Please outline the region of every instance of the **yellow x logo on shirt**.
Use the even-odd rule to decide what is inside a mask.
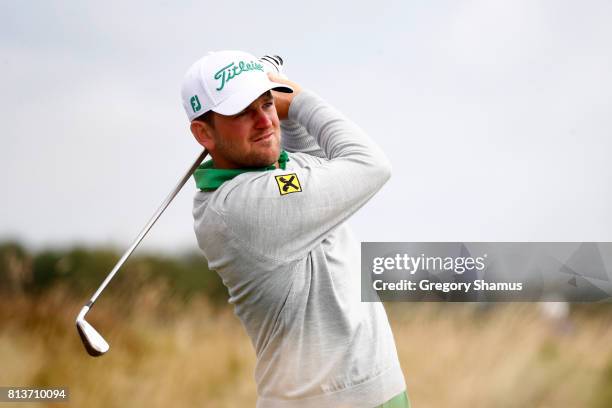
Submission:
[[[279,189],[281,195],[284,195],[296,192],[302,192],[301,186],[296,174],[292,173],[293,174],[289,174],[280,176],[275,176]]]

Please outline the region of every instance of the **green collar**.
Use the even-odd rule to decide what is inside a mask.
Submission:
[[[226,181],[230,180],[239,175],[247,172],[272,170],[276,169],[274,164],[265,167],[255,168],[231,169],[219,169],[215,168],[212,159],[202,164],[195,170],[194,175],[197,188],[203,191],[214,191]],[[280,154],[278,162],[281,169],[285,170],[287,161],[289,161],[288,154],[283,150]]]

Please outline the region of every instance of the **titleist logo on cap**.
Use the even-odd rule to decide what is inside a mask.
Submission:
[[[273,81],[266,75],[268,63],[264,63],[250,53],[228,50],[210,53],[193,63],[185,74],[181,88],[181,94],[182,104],[189,120],[191,121],[209,111],[213,111],[221,115],[230,116],[239,113],[261,95],[270,90],[288,93],[292,92],[291,86]]]
[[[264,72],[264,68],[262,64],[257,63],[253,61],[250,62],[240,61],[237,64],[233,62],[225,66],[215,73],[214,78],[215,79],[220,81],[220,86],[215,90],[221,91],[224,87],[227,82],[244,72],[256,70]]]

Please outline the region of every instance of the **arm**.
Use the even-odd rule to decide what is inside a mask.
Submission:
[[[289,119],[281,120],[281,127],[282,135],[281,139],[282,149],[292,153],[295,152],[305,153],[317,157],[326,158],[325,154],[305,128],[295,121]],[[277,55],[265,55],[259,59],[264,66],[265,72],[273,74],[271,78],[274,82],[280,78],[284,79],[288,78],[282,73],[283,67],[283,59]]]
[[[390,176],[390,165],[383,153],[358,127],[317,96],[304,90],[288,101],[287,117],[301,125],[312,136],[325,153],[329,160],[312,157],[305,161],[304,156],[294,157],[293,161],[301,166],[292,169],[267,171],[221,187],[213,209],[221,215],[232,234],[255,254],[282,262],[287,262],[304,256],[327,236],[329,232],[348,218],[369,200],[384,184]],[[284,195],[280,194],[276,176],[283,176],[296,173],[302,191]],[[283,118],[282,105],[279,110],[279,117]]]
[[[289,152],[299,152],[308,154],[315,157],[326,158],[325,153],[322,148],[318,145],[313,136],[308,133],[306,129],[295,120],[286,119],[281,122],[282,137],[281,140],[282,148]]]

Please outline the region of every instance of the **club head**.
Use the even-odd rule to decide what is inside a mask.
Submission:
[[[89,309],[89,307],[85,305],[79,314],[76,320],[76,326],[80,337],[86,350],[90,355],[95,357],[100,356],[107,352],[110,348],[108,343],[104,339],[85,319],[85,315]]]

